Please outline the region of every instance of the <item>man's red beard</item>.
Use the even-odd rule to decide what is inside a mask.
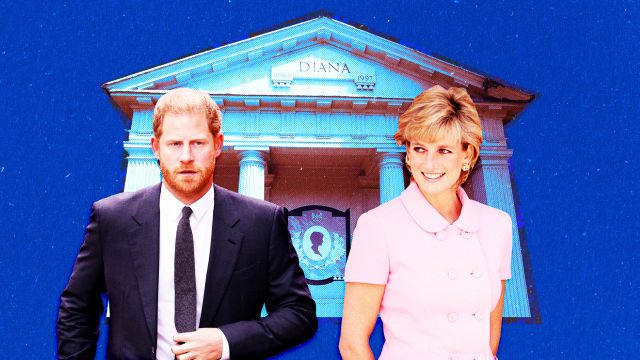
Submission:
[[[173,171],[163,166],[160,162],[160,167],[163,178],[169,186],[179,192],[184,196],[192,196],[200,193],[207,187],[211,185],[210,181],[213,175],[215,166],[215,161],[211,161],[206,168],[201,168],[189,166],[181,167],[173,170]],[[181,178],[180,172],[190,171],[194,173],[193,177],[189,178]]]

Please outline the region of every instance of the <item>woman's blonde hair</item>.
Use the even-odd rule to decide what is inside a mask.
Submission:
[[[470,162],[468,171],[462,171],[458,183],[462,184],[466,180],[478,158],[482,139],[482,126],[475,105],[465,89],[452,87],[447,90],[440,86],[436,85],[418,95],[404,114],[398,119],[398,131],[393,135],[398,145],[408,145],[413,140],[432,142],[442,139],[459,139],[465,151],[471,146],[472,150],[472,158]]]

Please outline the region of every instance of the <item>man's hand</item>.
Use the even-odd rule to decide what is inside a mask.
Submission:
[[[222,333],[220,329],[216,328],[200,328],[193,332],[182,333],[176,334],[173,338],[174,341],[181,344],[172,346],[171,350],[176,356],[177,360],[189,360],[193,359],[200,360],[216,360],[221,358],[223,346]]]

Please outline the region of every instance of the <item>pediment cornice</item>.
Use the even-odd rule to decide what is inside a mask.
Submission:
[[[149,99],[156,99],[169,89],[185,86],[199,79],[228,74],[243,67],[293,54],[317,47],[326,47],[386,69],[420,83],[425,87],[439,84],[445,87],[464,86],[480,107],[484,103],[515,110],[506,110],[507,116],[514,115],[535,99],[536,95],[530,91],[505,84],[487,75],[458,65],[449,60],[426,54],[388,39],[334,19],[322,16],[192,55],[111,81],[103,85],[104,90],[117,104],[126,115],[133,111],[130,106],[149,106]],[[410,99],[380,99],[363,92],[359,97],[331,97],[327,99],[317,96],[306,98],[300,95],[272,94],[255,96],[262,106],[272,107],[285,101],[295,101],[295,107],[319,107],[318,103],[325,103],[330,99],[332,108],[352,107],[376,110],[381,103],[400,103],[398,110],[403,111]],[[212,91],[211,95],[221,105],[228,107],[241,107],[244,99],[252,98],[250,94],[225,94]],[[371,90],[373,85],[356,82],[357,90]],[[282,82],[276,79],[273,83],[274,87],[287,86],[286,79]],[[353,101],[360,102],[354,105]]]

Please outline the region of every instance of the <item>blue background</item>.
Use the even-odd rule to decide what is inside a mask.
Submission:
[[[16,355],[24,359],[54,358],[56,347],[55,325],[59,296],[66,283],[83,236],[92,202],[121,190],[123,123],[99,87],[106,82],[207,48],[247,38],[248,34],[321,9],[400,39],[402,43],[428,53],[439,54],[541,94],[541,98],[508,128],[509,145],[514,149],[513,162],[542,320],[542,324],[505,324],[499,354],[503,359],[638,359],[640,329],[638,251],[640,227],[637,222],[640,125],[640,45],[640,8],[636,1],[584,1],[472,2],[468,1],[380,2],[321,1],[317,2],[253,1],[161,2],[113,1],[97,2],[1,2],[0,7],[0,173],[0,332],[2,356]],[[325,322],[309,358],[332,354],[337,343],[338,325]]]

